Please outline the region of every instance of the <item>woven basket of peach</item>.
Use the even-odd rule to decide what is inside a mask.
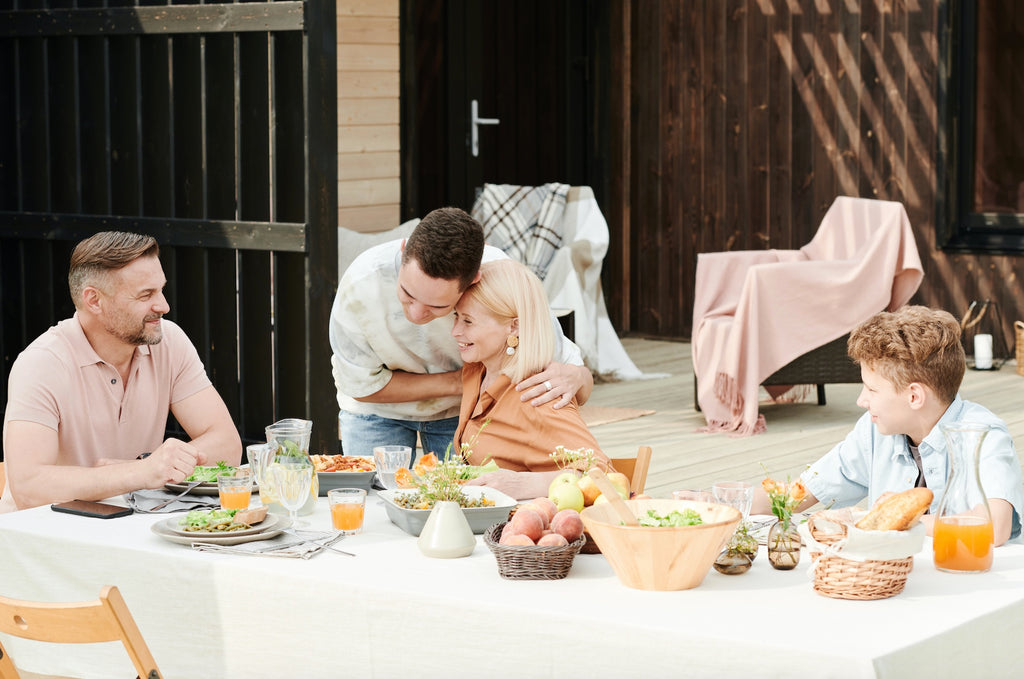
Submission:
[[[648,590],[682,590],[699,586],[741,519],[741,513],[734,508],[719,504],[663,499],[624,500],[631,513],[647,525],[625,525],[610,503],[591,506],[581,511],[581,518],[587,531],[597,544],[622,583],[632,588]],[[700,522],[684,526],[687,520]]]
[[[576,555],[584,544],[583,526],[579,513],[574,509],[558,510],[554,503],[547,498],[541,497],[516,507],[513,511],[509,521],[493,525],[484,533],[484,542],[495,556],[500,576],[507,579],[542,580],[562,579],[567,576]]]

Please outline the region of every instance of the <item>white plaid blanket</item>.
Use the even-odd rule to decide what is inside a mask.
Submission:
[[[503,250],[511,257],[526,265],[542,280],[546,277],[552,258],[563,243],[563,217],[566,205],[566,199],[570,188],[568,184],[550,183],[538,187],[486,184],[472,211],[472,216],[482,224],[486,242]]]

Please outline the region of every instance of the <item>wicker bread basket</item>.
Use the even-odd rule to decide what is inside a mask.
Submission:
[[[843,558],[832,553],[825,553],[811,549],[809,553],[813,563],[814,579],[813,590],[821,594],[833,598],[859,600],[871,600],[887,598],[898,594],[904,589],[908,575],[913,566],[913,556],[901,559],[857,561]],[[812,538],[823,547],[830,547],[846,537],[846,524],[833,524],[841,527],[840,531],[827,531],[817,525],[814,514],[808,520],[808,530]]]
[[[499,544],[501,532],[507,522],[501,522],[490,527],[484,534],[484,542],[495,556],[500,576],[505,579],[524,580],[554,580],[566,578],[575,557],[586,541],[586,537],[582,535],[574,541],[565,546],[527,546]]]

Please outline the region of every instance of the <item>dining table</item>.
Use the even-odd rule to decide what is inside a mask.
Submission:
[[[413,538],[389,520],[379,497],[369,494],[363,530],[334,544],[354,556],[326,549],[309,559],[199,551],[160,537],[151,528],[167,514],[138,514],[107,520],[58,513],[42,507],[0,515],[0,594],[14,598],[49,601],[91,600],[105,584],[118,586],[165,677],[187,679],[282,677],[670,677],[1019,677],[1024,659],[1024,544],[997,547],[991,571],[968,575],[939,572],[932,563],[930,540],[926,538],[902,593],[886,599],[863,601],[830,598],[814,592],[807,552],[795,570],[773,570],[762,548],[749,572],[729,576],[710,569],[700,586],[683,591],[644,591],[622,585],[603,554],[578,554],[564,580],[504,580],[481,535],[469,557],[446,559],[424,557]],[[135,676],[119,644],[55,645],[2,637],[16,665],[33,672],[92,679]],[[326,497],[305,518],[312,528],[331,530]]]

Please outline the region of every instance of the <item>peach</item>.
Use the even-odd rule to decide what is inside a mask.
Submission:
[[[569,541],[561,535],[557,533],[551,533],[544,536],[536,543],[539,546],[565,546],[569,544]]]
[[[511,537],[511,536],[520,534],[516,527],[510,521],[503,526],[499,542],[506,537]]]
[[[521,507],[515,513],[510,523],[514,526],[514,530],[519,534],[529,537],[531,541],[535,541],[540,538],[546,523],[539,512],[530,508]]]
[[[551,520],[558,511],[553,501],[551,501],[547,496],[543,496],[534,499],[528,502],[527,505],[542,510],[545,515],[545,523],[550,523]]]
[[[563,536],[568,542],[572,542],[579,538],[583,532],[584,528],[582,521],[578,512],[572,509],[565,509],[558,512],[552,520],[551,525],[552,531]]]
[[[503,534],[499,544],[513,546],[513,545],[524,546],[533,546],[536,544],[527,535],[515,534],[507,537]]]

